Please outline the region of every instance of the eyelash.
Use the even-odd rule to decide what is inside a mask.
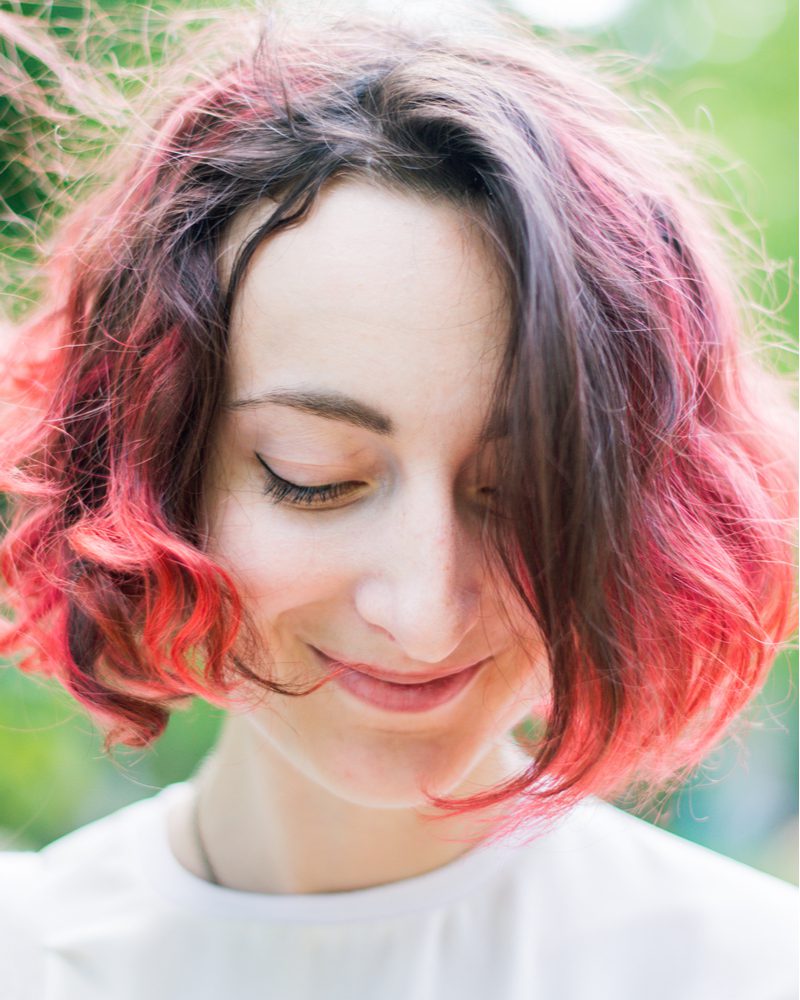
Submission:
[[[266,473],[264,491],[273,504],[296,504],[311,509],[341,498],[353,492],[361,484],[355,481],[327,484],[317,487],[303,486],[289,482],[276,474],[257,453],[256,457]],[[498,491],[490,488],[490,492],[496,495]]]
[[[274,504],[291,503],[311,508],[333,500],[337,500],[350,493],[360,484],[353,482],[332,483],[316,487],[303,486],[289,482],[276,474],[259,455],[255,455],[266,472],[264,492]]]

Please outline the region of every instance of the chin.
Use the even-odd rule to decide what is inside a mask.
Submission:
[[[452,796],[471,771],[476,754],[435,745],[412,747],[402,740],[388,741],[386,748],[358,753],[326,756],[324,763],[316,767],[316,780],[336,797],[365,808],[429,808],[425,793],[438,796]]]

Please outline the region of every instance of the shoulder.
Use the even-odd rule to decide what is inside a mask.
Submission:
[[[578,807],[566,821],[527,850],[540,890],[545,892],[553,919],[571,928],[570,944],[591,963],[593,955],[600,966],[614,955],[621,976],[647,983],[656,967],[665,984],[663,996],[677,989],[684,998],[741,1000],[787,1000],[796,995],[798,968],[798,890],[793,886],[670,833],[595,798]]]
[[[581,819],[582,835],[588,854],[602,860],[605,879],[612,878],[619,884],[658,891],[662,900],[671,900],[678,906],[692,906],[714,910],[724,907],[754,907],[765,915],[788,916],[793,913],[798,895],[796,887],[651,824],[597,799],[590,803]]]
[[[36,1000],[44,994],[39,977],[43,974],[43,946],[41,920],[43,911],[43,865],[41,855],[33,852],[0,852],[0,980],[3,984],[3,996],[10,1000]]]
[[[79,966],[82,957],[103,942],[107,950],[112,927],[123,937],[130,932],[139,914],[152,908],[146,880],[142,878],[143,861],[138,846],[141,832],[160,804],[147,799],[132,803],[64,835],[36,852],[0,852],[0,994],[4,1000],[41,1000],[55,984],[69,996],[85,995],[73,986],[62,986]],[[42,980],[46,973],[50,977],[46,985]]]
[[[123,913],[147,895],[147,884],[143,876],[146,859],[142,843],[153,823],[161,820],[168,797],[161,794],[130,803],[63,836],[41,849],[43,890],[48,895],[50,926],[80,926],[83,922],[91,923]]]

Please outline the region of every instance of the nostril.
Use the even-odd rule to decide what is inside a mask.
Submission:
[[[387,629],[381,626],[377,625],[373,625],[372,628],[377,632],[390,639],[392,643],[396,644],[396,640],[392,633]]]

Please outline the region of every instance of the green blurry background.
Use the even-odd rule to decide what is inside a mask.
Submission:
[[[630,52],[647,60],[647,69],[633,85],[642,95],[666,105],[678,120],[726,148],[737,170],[720,169],[716,184],[720,200],[737,203],[736,222],[752,222],[764,233],[766,254],[779,265],[771,294],[780,302],[783,329],[797,330],[797,299],[790,275],[797,260],[797,8],[784,0],[630,0],[542,0],[503,5],[524,15],[544,34],[566,27],[588,44]],[[190,774],[214,740],[222,714],[201,702],[174,715],[163,738],[150,751],[117,750],[111,760],[102,756],[100,739],[87,717],[53,684],[0,665],[0,848],[34,849],[85,823]],[[720,746],[693,780],[646,817],[685,837],[797,883],[798,730],[796,689],[797,653],[790,650],[778,658],[766,687],[754,704],[744,741]],[[35,219],[42,195],[14,160],[14,108],[0,97],[0,196],[17,214]],[[46,5],[51,17],[79,20],[84,9],[80,3]],[[45,5],[0,2],[0,9],[35,16]],[[780,364],[794,371],[794,355],[784,351]],[[120,44],[119,59],[131,59],[131,51]],[[108,0],[94,8],[122,9]]]

